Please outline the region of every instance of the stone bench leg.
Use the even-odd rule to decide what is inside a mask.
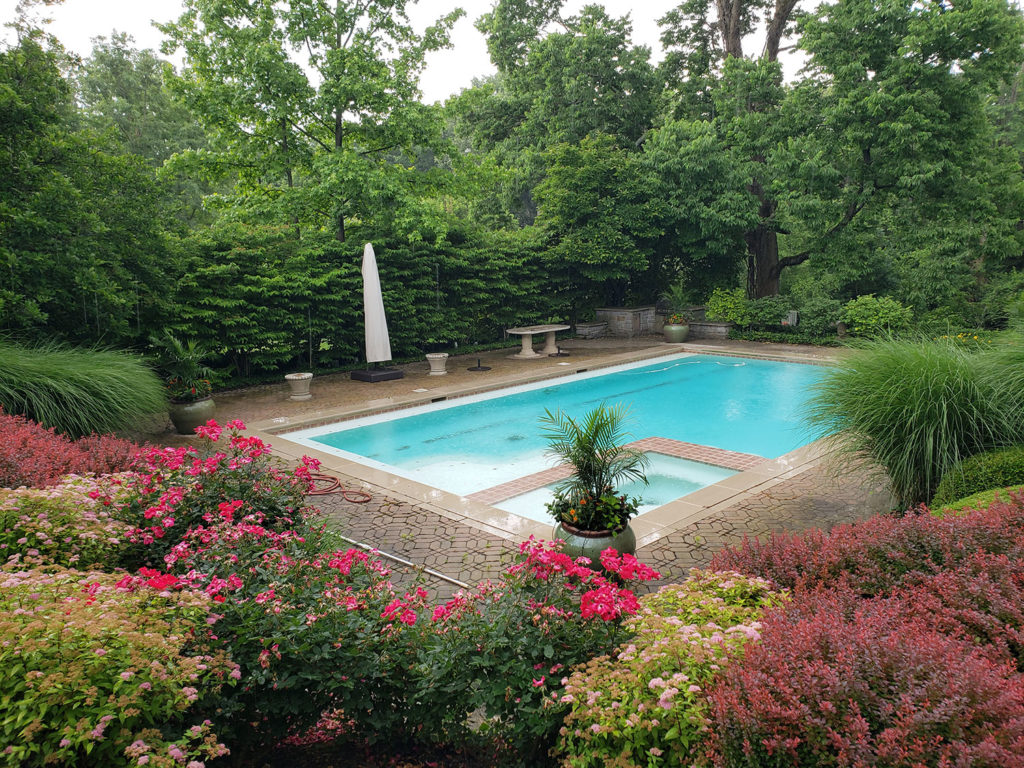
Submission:
[[[557,354],[559,350],[556,344],[556,331],[550,331],[546,332],[545,345],[542,351],[542,354],[549,355]]]
[[[513,357],[523,359],[540,357],[540,355],[533,350],[533,338],[532,334],[521,334],[521,340],[522,346],[520,352]]]

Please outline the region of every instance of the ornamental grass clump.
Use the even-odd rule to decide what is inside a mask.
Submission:
[[[766,609],[782,604],[785,596],[772,590],[767,581],[738,574],[694,571],[684,584],[666,586],[654,594],[640,597],[640,612],[626,621],[625,628],[636,635],[607,656],[599,656],[572,671],[560,700],[571,704],[555,750],[565,768],[601,768],[612,765],[622,768],[653,768],[665,765],[690,765],[700,760],[708,728],[706,692],[720,669],[741,655],[745,644],[759,639],[760,619]]]
[[[24,347],[0,340],[0,407],[9,414],[20,414],[70,437],[117,432],[131,428],[152,415],[166,410],[166,400],[162,383],[140,358],[116,351],[73,349],[54,343],[33,347]]]
[[[69,475],[58,485],[42,489],[22,488],[15,490],[0,490],[0,559],[23,565],[59,565],[78,568],[111,567],[119,563],[128,541],[129,526],[112,515],[113,503],[124,492],[118,476],[92,478]]]
[[[775,611],[765,615],[760,642],[747,646],[742,663],[728,665],[709,695],[711,706],[711,764],[722,767],[885,766],[889,768],[941,768],[957,766],[1024,767],[1024,679],[1011,664],[994,661],[968,639],[939,632],[914,616],[906,617],[900,600],[858,600],[830,591],[793,596],[799,611]]]
[[[888,478],[893,493],[903,510],[931,499],[943,475],[963,459],[986,450],[1024,442],[1024,419],[1021,408],[1023,395],[1010,384],[1024,386],[1024,374],[1006,368],[1007,362],[1021,357],[1015,345],[996,351],[972,352],[945,340],[917,341],[889,339],[867,343],[828,369],[814,388],[804,418],[818,434],[831,436],[833,446],[848,462],[880,468]]]
[[[531,540],[522,544],[518,558],[497,583],[486,582],[469,594],[459,594],[433,613],[433,627],[417,677],[419,685],[416,695],[422,705],[428,736],[446,743],[478,739],[500,746],[503,762],[520,765],[542,765],[553,744],[569,703],[563,700],[567,669],[598,655],[607,654],[630,634],[622,622],[639,611],[640,603],[628,585],[659,578],[659,574],[629,555],[621,555],[610,549],[601,554],[602,568],[621,583],[613,583],[590,568],[588,558],[573,559],[559,550],[561,543]],[[475,735],[469,727],[471,714],[482,716],[484,722]]]
[[[58,569],[13,570],[7,566],[0,571],[0,688],[4,697],[4,711],[0,723],[0,754],[5,765],[25,766],[61,765],[79,768],[148,764],[169,768],[191,759],[199,763],[228,753],[198,712],[223,687],[234,683],[239,670],[224,654],[203,649],[195,640],[194,628],[206,625],[212,603],[202,594],[174,588],[176,579],[152,575],[138,577]]]

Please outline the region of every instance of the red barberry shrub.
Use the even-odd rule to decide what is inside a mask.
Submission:
[[[709,746],[712,763],[717,766],[850,766],[898,768],[997,768],[1024,767],[1024,679],[1010,664],[994,661],[964,638],[945,634],[903,612],[902,599],[864,600],[844,590],[820,590],[793,597],[794,610],[777,610],[765,617],[760,644],[748,644],[743,663],[729,666],[709,695],[712,722]]]
[[[903,586],[894,593],[894,599],[901,601],[901,613],[909,620],[920,621],[943,633],[959,636],[975,644],[988,655],[998,661],[1008,661],[1017,665],[1018,670],[1024,670],[1024,560],[977,552],[957,567]]]
[[[723,549],[714,556],[709,569],[735,571],[768,579],[784,588],[830,586],[845,578],[851,588],[866,596],[885,594],[908,579],[916,579],[953,568],[977,552],[1008,555],[1013,559],[1024,558],[1024,495],[1010,493],[1009,499],[959,517],[940,518],[925,514],[900,517],[880,516],[855,524],[838,526],[828,534],[815,530],[800,534],[775,534],[763,542],[746,538],[740,546]]]
[[[101,474],[123,471],[131,467],[132,457],[142,449],[132,442],[108,435],[93,435],[74,441],[25,417],[0,413],[0,487],[13,488],[24,486],[41,488],[56,485],[64,475],[92,473]]]

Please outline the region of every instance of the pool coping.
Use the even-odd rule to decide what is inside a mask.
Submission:
[[[376,493],[421,506],[450,521],[469,526],[509,541],[520,541],[529,537],[547,538],[551,536],[552,524],[538,522],[504,511],[478,500],[452,493],[335,455],[289,441],[287,433],[335,422],[348,420],[545,380],[567,377],[583,372],[680,353],[707,354],[808,364],[827,365],[830,361],[803,356],[729,351],[698,344],[664,344],[643,349],[614,354],[579,369],[524,370],[521,375],[510,376],[506,381],[481,386],[441,387],[422,393],[368,402],[362,407],[333,409],[306,420],[276,419],[250,424],[251,432],[274,445],[274,452],[283,459],[297,462],[304,455],[319,459],[323,471],[337,475],[346,487]],[[639,547],[650,544],[708,516],[747,499],[816,465],[828,450],[822,439],[760,464],[647,512],[631,522]]]

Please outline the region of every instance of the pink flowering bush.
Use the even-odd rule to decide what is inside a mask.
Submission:
[[[200,763],[228,752],[195,712],[239,673],[223,653],[204,651],[193,639],[193,628],[204,625],[212,604],[200,593],[176,589],[175,579],[150,575],[130,576],[55,568],[20,570],[8,566],[0,570],[0,687],[5,703],[0,723],[0,753],[3,764],[23,766],[62,765],[78,767],[147,764],[166,767],[185,763],[175,759],[179,753]]]
[[[651,768],[664,765],[691,765],[699,756],[708,727],[706,691],[720,669],[740,655],[746,643],[759,639],[760,619],[766,608],[783,604],[783,595],[772,591],[767,581],[738,574],[694,571],[684,584],[665,586],[656,593],[640,598],[640,611],[624,624],[635,636],[608,655],[599,656],[572,670],[559,701],[570,705],[555,751],[564,766],[575,768],[600,768],[609,764],[625,768]]]
[[[637,613],[641,605],[634,593],[592,570],[586,557],[575,560],[559,551],[560,544],[535,541],[531,538],[497,584],[483,583],[470,595],[460,594],[433,612],[433,633],[427,640],[419,670],[417,700],[423,704],[424,725],[433,738],[443,741],[470,738],[466,719],[477,710],[484,716],[482,735],[499,739],[510,762],[540,765],[551,746],[568,705],[562,701],[567,668],[609,651],[630,634],[622,622]],[[602,566],[626,584],[658,578],[658,574],[632,557],[607,550],[602,556]]]
[[[96,478],[69,475],[52,487],[9,490],[0,489],[0,559],[10,563],[33,564],[52,564],[85,568],[100,564],[113,564],[118,562],[127,543],[128,525],[115,518],[112,514],[115,502],[123,492],[119,475]]]
[[[128,537],[136,544],[134,565],[163,567],[165,555],[192,530],[213,525],[218,521],[231,522],[254,512],[261,515],[261,525],[276,532],[286,530],[302,517],[305,493],[310,489],[309,471],[317,463],[311,459],[292,471],[273,461],[269,446],[256,437],[244,435],[245,426],[240,420],[227,423],[228,435],[220,442],[225,429],[212,420],[205,426],[196,429],[204,443],[199,449],[192,447],[152,449],[141,455],[134,476],[125,484],[127,496],[116,514],[132,527]]]
[[[398,596],[389,580],[389,571],[378,559],[358,549],[332,550],[323,530],[298,520],[285,530],[272,530],[261,513],[242,514],[245,505],[222,502],[223,513],[189,529],[164,557],[168,577],[207,595],[215,607],[209,624],[197,630],[210,646],[224,649],[241,666],[239,687],[225,691],[218,705],[218,729],[244,750],[268,747],[289,736],[302,733],[317,722],[325,711],[342,709],[353,730],[369,737],[395,739],[410,728],[406,700],[409,689],[408,671],[414,660],[415,638],[422,630],[427,593],[422,589]]]

